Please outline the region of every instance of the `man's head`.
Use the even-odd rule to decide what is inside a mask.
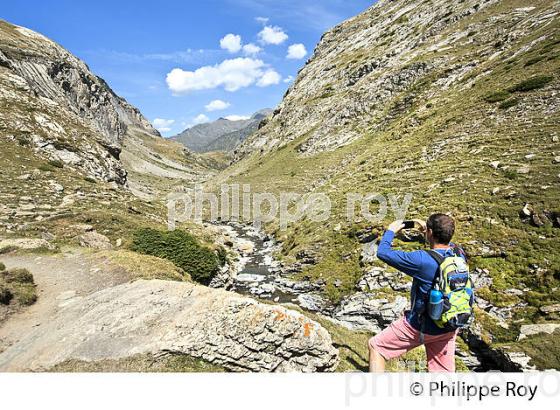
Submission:
[[[455,226],[453,218],[447,215],[438,213],[432,215],[427,219],[426,226],[426,238],[430,245],[440,244],[445,245],[449,244],[454,233]]]

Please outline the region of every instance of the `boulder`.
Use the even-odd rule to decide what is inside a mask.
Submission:
[[[556,304],[552,305],[549,305],[540,307],[539,309],[543,314],[547,314],[560,313],[560,304]]]
[[[122,359],[138,354],[183,354],[203,359],[234,371],[277,372],[295,371],[300,372],[333,371],[338,363],[338,350],[333,347],[330,335],[322,326],[299,313],[280,306],[259,303],[254,300],[234,293],[184,282],[156,280],[140,280],[102,290],[82,298],[71,299],[46,323],[34,329],[0,354],[0,371],[12,371],[48,369],[57,364],[70,359],[93,361],[108,359]]]
[[[555,330],[560,328],[560,323],[543,323],[541,324],[536,324],[522,325],[520,328],[520,332],[518,340],[522,340],[529,336],[530,336],[542,333],[551,334],[555,332]]]
[[[112,249],[112,245],[110,241],[106,236],[94,231],[89,231],[79,236],[79,242],[80,246],[85,247],[97,249],[103,249],[105,250]]]
[[[380,267],[374,267],[365,272],[364,274],[357,283],[357,288],[362,291],[372,291],[388,287],[395,291],[409,291],[411,287],[411,282],[407,282],[404,280],[405,274],[398,272],[390,272]]]
[[[297,298],[297,303],[303,308],[312,311],[320,311],[326,306],[325,302],[319,295],[313,294],[300,294]]]
[[[375,241],[370,242],[362,244],[362,249],[360,257],[360,261],[364,264],[368,264],[374,262],[377,257],[377,252],[378,246]]]
[[[378,333],[385,327],[395,320],[401,315],[408,303],[405,297],[398,295],[392,302],[387,299],[381,298],[377,298],[371,294],[363,292],[359,292],[343,300],[334,312],[333,317],[350,328],[356,330],[366,330]]]

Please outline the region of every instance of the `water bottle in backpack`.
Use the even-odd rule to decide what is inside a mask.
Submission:
[[[444,302],[443,294],[438,288],[434,288],[430,290],[428,302],[428,313],[429,317],[433,320],[440,320],[443,314]]]

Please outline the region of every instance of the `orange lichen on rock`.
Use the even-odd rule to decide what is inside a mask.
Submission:
[[[303,325],[304,329],[304,335],[305,337],[309,337],[311,331],[314,327],[313,323],[310,323],[308,322]]]
[[[286,314],[281,311],[275,311],[276,315],[274,319],[275,321],[284,320],[286,318]]]

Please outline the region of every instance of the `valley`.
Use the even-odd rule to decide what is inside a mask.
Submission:
[[[348,216],[346,201],[348,194],[411,197],[405,218],[426,219],[432,212],[445,212],[456,218],[456,241],[466,249],[477,294],[474,325],[460,334],[455,359],[458,371],[523,371],[560,368],[560,207],[560,5],[553,1],[502,1],[382,0],[361,14],[328,30],[276,109],[259,112],[244,123],[225,119],[193,127],[170,139],[162,138],[140,111],[115,94],[86,64],[41,34],[0,20],[0,198],[0,258],[7,270],[24,268],[33,274],[38,297],[29,307],[15,300],[0,308],[0,371],[295,371],[366,371],[368,338],[395,321],[409,305],[411,279],[377,259],[377,243],[394,213],[375,219],[358,212]],[[321,222],[305,216],[282,229],[278,217],[256,229],[249,220],[213,220],[177,222],[178,231],[166,232],[169,193],[190,193],[199,185],[209,194],[234,184],[279,197],[282,193],[321,194],[331,199],[330,218]],[[391,371],[425,371],[424,351],[419,348],[388,364]],[[397,236],[396,245],[405,250],[426,248],[423,237],[405,232]],[[375,216],[381,203],[371,200],[366,205]]]

